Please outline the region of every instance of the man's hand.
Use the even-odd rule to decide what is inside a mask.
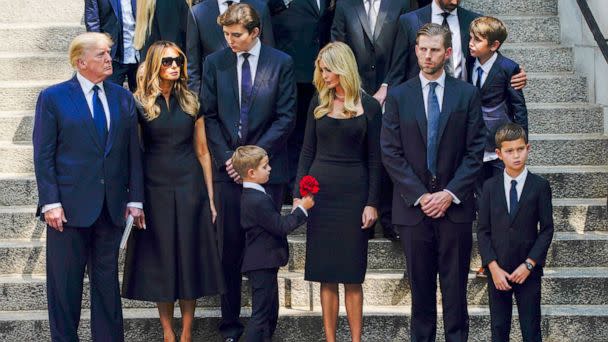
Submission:
[[[310,209],[314,206],[315,202],[314,201],[314,197],[311,195],[309,195],[304,197],[300,200],[301,199],[298,199],[299,201],[298,205],[301,205],[305,210],[309,210]]]
[[[445,191],[439,191],[428,196],[425,201],[424,195],[420,202],[421,208],[426,215],[432,218],[439,218],[444,216],[447,210],[451,204],[453,199],[452,195]]]
[[[385,101],[387,94],[387,90],[388,86],[384,85],[382,85],[373,96],[380,104],[381,105],[383,105]]]
[[[68,222],[65,216],[64,211],[62,207],[50,209],[44,213],[44,217],[46,224],[58,231],[61,232],[63,231],[63,224]]]
[[[236,171],[235,171],[232,163],[232,159],[231,158],[227,160],[225,164],[226,166],[226,170],[229,176],[230,177],[234,180],[233,181],[239,184],[243,183],[240,177]]]
[[[365,206],[362,215],[362,229],[367,229],[373,226],[378,217],[377,209],[371,206]]]
[[[524,88],[526,86],[527,82],[527,75],[523,67],[520,67],[520,72],[512,77],[510,82],[511,86],[512,87],[516,90],[520,90]]]
[[[501,268],[495,260],[488,265],[492,278],[492,280],[496,288],[501,291],[507,291],[512,289],[508,282],[509,278],[509,274]]]
[[[126,219],[129,215],[133,216],[134,220],[134,225],[139,228],[141,229],[145,229],[146,227],[145,220],[145,216],[143,210],[138,208],[132,207],[127,207],[125,213],[125,217]]]
[[[523,284],[527,278],[531,273],[527,268],[525,264],[522,263],[517,269],[510,274],[508,278],[512,282],[518,284]]]

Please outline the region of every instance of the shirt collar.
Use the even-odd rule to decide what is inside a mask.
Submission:
[[[103,93],[104,91],[103,82],[102,82],[95,84],[89,80],[87,79],[78,72],[77,71],[76,76],[78,81],[84,93],[87,94],[91,92],[93,87],[96,85],[99,87],[101,92]]]
[[[256,56],[257,58],[260,54],[261,47],[261,43],[259,38],[256,38],[256,42],[252,48],[248,51],[244,51],[240,52],[237,53],[237,57],[239,57],[246,52],[250,54],[252,56]]]
[[[525,165],[524,169],[517,177],[513,178],[507,174],[506,169],[503,171],[505,183],[506,184],[510,185],[512,180],[515,180],[517,183],[519,185],[524,183],[528,173],[528,169]]]
[[[247,188],[256,190],[266,193],[264,188],[259,184],[251,182],[243,182],[243,188]]]
[[[439,7],[435,1],[436,0],[432,0],[431,8],[432,10],[432,16],[437,15],[441,16],[442,13],[447,11],[445,11]],[[451,17],[453,15],[456,16],[457,16],[457,12],[458,8],[456,8],[453,11],[449,12]]]
[[[442,71],[442,74],[437,80],[433,81],[427,79],[423,76],[422,72],[419,73],[419,77],[421,82],[422,88],[423,89],[431,82],[437,82],[440,87],[444,88],[446,76],[445,71]]]
[[[486,61],[483,65],[480,63],[478,58],[475,59],[474,69],[476,69],[480,67],[484,72],[487,75],[492,67],[497,58],[498,54],[499,53],[495,52],[494,53],[491,58]]]

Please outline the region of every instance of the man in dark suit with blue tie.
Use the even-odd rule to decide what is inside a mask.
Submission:
[[[381,143],[383,162],[394,183],[393,206],[393,222],[399,230],[407,262],[408,276],[412,293],[411,338],[416,341],[435,341],[437,312],[436,302],[437,273],[440,279],[445,337],[446,342],[465,342],[468,337],[468,319],[466,295],[472,240],[472,222],[475,217],[475,203],[473,192],[481,166],[484,147],[485,127],[482,119],[479,92],[473,85],[446,75],[444,65],[451,55],[451,33],[439,24],[426,24],[417,33],[416,53],[421,71],[418,76],[390,90],[387,98],[381,136]]]
[[[226,341],[237,341],[243,331],[243,326],[240,322],[241,275],[240,271],[244,246],[244,236],[240,222],[241,179],[233,168],[231,158],[235,149],[243,145],[257,145],[267,151],[273,172],[265,189],[279,209],[282,202],[285,186],[288,181],[286,141],[295,124],[296,96],[293,61],[287,54],[260,43],[260,20],[255,10],[247,4],[231,5],[226,12],[219,17],[218,21],[222,26],[229,48],[213,53],[206,58],[203,66],[202,95],[203,99],[202,108],[206,124],[208,141],[216,169],[214,176],[219,214],[217,220],[224,273],[227,291],[222,297],[222,318],[219,330]]]
[[[70,62],[77,71],[72,79],[45,89],[40,93],[36,108],[33,134],[34,162],[39,197],[38,210],[47,224],[47,258],[46,263],[49,322],[53,341],[77,341],[83,286],[83,275],[86,267],[90,284],[91,320],[92,339],[98,341],[123,341],[123,323],[118,281],[118,251],[126,215],[133,215],[136,225],[143,227],[143,179],[140,148],[138,143],[135,101],[128,91],[113,83],[104,81],[112,74],[111,41],[107,35],[99,33],[85,33],[76,37],[70,45]]]
[[[130,91],[135,91],[137,86],[136,81],[136,74],[140,59],[139,52],[133,47],[133,41],[135,29],[136,7],[136,0],[85,0],[85,13],[84,18],[87,31],[92,32],[108,33],[115,44],[112,46],[111,55],[113,59],[113,73],[108,79],[122,86],[126,77]]]
[[[260,37],[263,44],[270,46],[274,46],[274,41],[270,13],[265,2],[258,0],[211,0],[209,1],[204,1],[192,7],[188,16],[187,33],[187,48],[189,85],[190,89],[198,94],[200,93],[202,74],[202,68],[204,60],[209,54],[227,48],[228,46],[221,27],[217,22],[217,18],[227,10],[231,4],[246,3],[253,7],[260,17],[261,30]]]

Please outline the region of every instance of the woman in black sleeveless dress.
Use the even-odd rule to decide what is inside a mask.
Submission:
[[[166,341],[176,341],[171,325],[174,302],[179,299],[183,325],[180,341],[190,341],[196,299],[204,296],[215,295],[223,291],[223,278],[213,225],[216,213],[213,203],[211,163],[206,141],[203,118],[198,118],[198,102],[195,94],[186,89],[185,56],[175,44],[160,40],[151,46],[138,78],[138,91],[134,94],[139,104],[140,124],[144,151],[145,201],[146,229],[133,231],[128,246],[123,281],[123,296],[127,298],[157,302]]]
[[[327,341],[335,341],[337,316],[339,307],[338,284],[343,282],[345,289],[345,302],[353,342],[361,340],[363,295],[361,285],[364,280],[367,266],[367,249],[368,235],[365,230],[373,225],[377,217],[380,178],[380,148],[381,108],[376,99],[360,90],[360,81],[354,56],[349,47],[342,43],[330,43],[320,51],[316,64],[314,80],[318,93],[311,103],[308,116],[303,147],[298,168],[297,181],[307,174],[314,176],[319,182],[320,190],[315,196],[315,206],[310,212],[307,230],[305,280],[321,282],[321,301],[324,325]],[[300,197],[297,184],[293,194],[294,198]]]

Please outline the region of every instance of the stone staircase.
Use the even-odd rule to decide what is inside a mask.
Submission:
[[[529,169],[550,179],[553,189],[556,234],[549,253],[542,288],[542,327],[545,341],[608,341],[608,218],[606,203],[608,192],[608,138],[604,129],[603,108],[589,102],[586,77],[574,72],[574,54],[570,47],[560,45],[560,27],[556,0],[465,0],[464,6],[482,13],[498,15],[508,25],[509,37],[502,52],[524,66],[529,75],[529,83],[525,90],[529,111],[532,151]],[[83,3],[77,0],[59,0],[43,3],[33,0],[0,0],[0,64],[5,66],[0,78],[0,341],[41,341],[50,340],[45,293],[45,227],[34,217],[37,194],[32,162],[31,132],[35,102],[40,89],[71,77],[66,51],[69,41],[84,29],[81,23]],[[400,245],[383,239],[370,240],[368,273],[364,284],[365,302],[364,341],[408,341],[410,290],[404,275],[404,260]],[[291,250],[290,262],[279,274],[281,310],[275,341],[318,341],[323,339],[319,300],[319,285],[303,281],[305,246],[304,230],[300,229],[289,238]],[[161,330],[153,303],[124,300],[126,341],[161,340]],[[475,279],[471,272],[467,298],[471,317],[470,341],[489,341],[489,314],[485,281]],[[218,341],[216,325],[220,314],[218,297],[199,299],[195,329],[196,341]],[[88,290],[85,286],[81,327],[82,340],[90,340]],[[340,316],[339,342],[348,340],[348,328],[343,309]],[[244,279],[243,295],[244,315],[249,315],[248,280]],[[521,340],[515,312],[512,340]],[[471,265],[473,269],[481,263],[475,245]]]

